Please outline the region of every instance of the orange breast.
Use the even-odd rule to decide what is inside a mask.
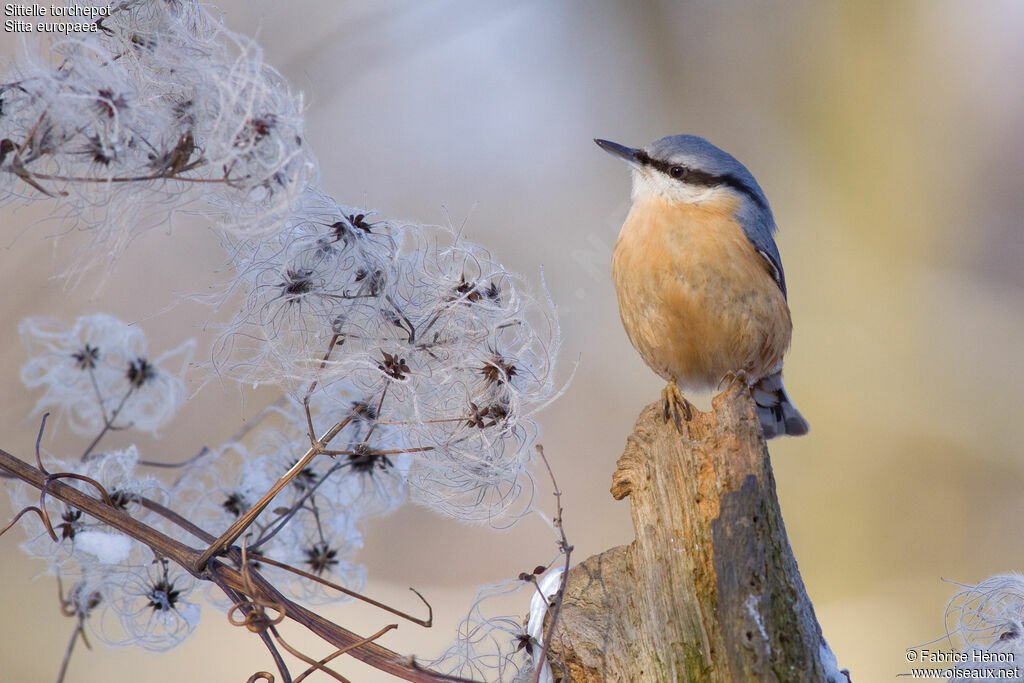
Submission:
[[[623,226],[613,251],[612,272],[618,295],[620,315],[629,338],[646,363],[665,379],[676,378],[681,387],[700,390],[715,389],[728,373],[743,370],[754,380],[772,373],[788,347],[791,335],[791,320],[785,298],[769,273],[766,263],[750,243],[735,220],[735,199],[678,206],[657,198],[636,200]]]

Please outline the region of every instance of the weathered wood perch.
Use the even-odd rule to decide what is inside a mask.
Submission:
[[[661,403],[648,405],[638,419],[613,477],[612,494],[618,501],[629,495],[636,540],[589,558],[569,571],[561,617],[552,640],[550,657],[556,675],[572,681],[818,681],[848,683],[849,674],[838,671],[835,659],[825,643],[787,538],[779,508],[769,455],[749,393],[735,386],[715,398],[711,413],[695,412],[680,434],[672,420],[665,422]]]

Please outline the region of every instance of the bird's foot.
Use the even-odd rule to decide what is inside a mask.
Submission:
[[[681,417],[688,422],[692,419],[693,414],[693,410],[691,405],[682,394],[675,380],[673,378],[662,391],[662,397],[664,413],[664,418],[666,422],[671,418],[674,422],[678,431],[683,432]]]
[[[741,370],[727,373],[723,378],[719,384],[719,390],[731,390],[735,391],[739,389],[745,389],[749,388],[751,384],[750,377],[746,371]]]

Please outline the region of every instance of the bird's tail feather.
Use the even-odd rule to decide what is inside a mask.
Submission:
[[[781,371],[762,378],[751,386],[751,393],[754,399],[765,438],[769,439],[779,436],[800,436],[808,433],[809,425],[790,400],[784,388]]]

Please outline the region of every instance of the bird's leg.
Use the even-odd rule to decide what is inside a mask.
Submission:
[[[682,394],[676,382],[674,376],[662,391],[662,398],[664,410],[664,418],[666,421],[671,417],[674,421],[678,430],[682,432],[682,425],[680,419],[680,412],[684,420],[688,422],[692,419],[692,407]]]

